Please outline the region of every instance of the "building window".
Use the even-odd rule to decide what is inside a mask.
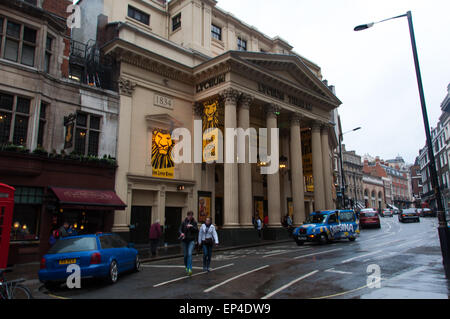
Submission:
[[[43,147],[44,139],[44,135],[46,123],[46,114],[48,106],[46,103],[42,102],[41,103],[39,118],[39,122],[38,135],[37,146],[42,148]]]
[[[77,113],[75,135],[75,148],[74,150],[77,154],[86,155],[98,156],[98,152],[100,135],[100,127],[101,117],[93,115],[82,113]]]
[[[220,41],[222,40],[222,29],[219,27],[213,24],[212,24],[211,28],[212,38],[216,39]]]
[[[181,28],[181,13],[178,14],[172,18],[172,31],[176,31],[177,29]]]
[[[25,187],[15,186],[14,207],[13,219],[11,233],[11,241],[28,241],[37,240],[39,237],[39,229],[40,213],[44,196],[44,190],[41,188]]]
[[[46,45],[44,66],[44,70],[46,73],[50,73],[51,60],[52,56],[53,38],[49,36],[47,36],[46,41]]]
[[[11,142],[16,145],[21,145],[25,146],[27,141],[29,115],[30,111],[30,100],[28,99],[11,95],[0,93],[0,144]]]
[[[247,41],[242,39],[243,38],[238,37],[237,42],[238,40],[238,51],[247,51]]]
[[[150,15],[145,13],[142,11],[135,8],[131,6],[128,6],[128,16],[144,24],[149,25],[150,25]]]
[[[37,31],[20,24],[10,21],[4,21],[4,19],[0,19],[1,24],[0,31],[2,42],[4,37],[5,37],[3,53],[4,58],[14,62],[19,62],[22,64],[30,66],[34,66],[35,60],[35,51],[36,47]],[[6,32],[2,31],[6,28]]]

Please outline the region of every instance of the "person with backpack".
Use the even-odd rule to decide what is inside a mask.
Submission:
[[[211,218],[208,217],[205,222],[201,227],[199,232],[198,243],[202,246],[203,250],[203,271],[210,272],[210,266],[212,255],[212,250],[215,243],[216,247],[219,243],[218,236],[215,227],[212,223]]]
[[[181,225],[179,229],[180,236],[179,238],[182,242],[184,257],[184,264],[186,268],[186,272],[190,277],[192,274],[192,254],[195,247],[195,243],[196,243],[199,230],[198,229],[198,225],[193,216],[195,214],[191,211],[189,211],[186,218]]]

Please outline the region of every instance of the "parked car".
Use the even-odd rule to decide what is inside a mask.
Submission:
[[[436,212],[428,208],[425,208],[421,210],[421,212],[420,216],[423,217],[435,217],[437,216]]]
[[[393,217],[393,211],[389,209],[383,209],[381,213],[381,216],[384,217]]]
[[[360,232],[359,228],[358,219],[355,212],[352,210],[340,210],[336,211],[321,211],[312,213],[304,223],[303,225],[295,229],[293,233],[294,239],[299,246],[304,244],[306,242],[317,242],[324,244],[335,240],[346,239],[353,241],[358,237]]]
[[[362,209],[360,212],[360,224],[361,228],[372,227],[381,228],[381,223],[380,218],[376,210],[371,208],[367,208],[369,209]]]
[[[394,215],[398,215],[399,214],[399,210],[398,209],[394,209],[392,210]]]
[[[130,246],[116,234],[97,234],[93,235],[88,235],[60,238],[41,260],[39,275],[39,280],[48,287],[52,287],[57,283],[65,282],[70,274],[66,273],[69,265],[74,264],[80,265],[81,275],[81,279],[88,278],[103,278],[107,280],[111,283],[116,283],[120,274],[124,272],[133,270],[138,271],[140,266],[138,251]]]
[[[399,222],[405,223],[403,222],[411,221],[420,222],[420,218],[419,213],[415,210],[417,209],[409,208],[411,209],[406,209],[402,210],[398,216]]]

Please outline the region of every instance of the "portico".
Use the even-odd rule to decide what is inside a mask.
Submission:
[[[127,212],[116,212],[116,232],[124,232],[131,223],[133,206],[140,205],[135,199],[142,195],[142,189],[151,190],[153,195],[143,206],[152,206],[151,220],[160,219],[165,226],[172,229],[178,226],[168,224],[167,191],[184,195],[181,201],[182,216],[189,210],[193,210],[197,219],[202,222],[206,216],[212,217],[214,223],[219,226],[222,240],[233,245],[258,240],[257,235],[253,228],[253,217],[269,218],[264,237],[268,239],[275,239],[288,236],[281,226],[284,215],[291,214],[295,225],[301,224],[313,209],[333,209],[331,153],[337,144],[330,112],[339,106],[340,102],[327,86],[296,56],[231,51],[193,67],[187,67],[148,52],[137,52],[128,44],[111,46],[111,52],[121,59],[122,81],[125,87],[122,91],[121,118],[125,124],[121,123],[119,133],[119,165],[116,187],[118,193],[128,205]],[[220,129],[223,133],[224,145],[223,163],[216,152],[221,145],[216,144],[211,162],[194,163],[199,149],[193,146],[192,163],[174,164],[169,178],[156,178],[150,150],[155,142],[154,134],[160,132],[170,134],[177,127],[187,128],[194,136],[194,120],[202,120],[203,134],[208,129]],[[237,138],[234,154],[227,154],[226,146],[232,138],[225,134],[227,128],[256,129],[268,129],[268,146],[261,145],[261,136],[256,138],[260,150],[266,148],[267,155],[279,154],[269,162],[258,156],[256,164],[250,161],[249,147],[252,136],[245,138],[245,161],[237,156]],[[165,96],[170,103],[169,108],[152,102],[159,96]],[[274,164],[278,167],[273,174],[261,174],[262,170]],[[271,145],[272,129],[278,129],[277,143]],[[201,148],[204,152],[206,145],[205,141]],[[233,162],[227,162],[226,158],[233,158]],[[143,149],[138,145],[146,145],[147,150]],[[140,118],[148,118],[143,123]]]

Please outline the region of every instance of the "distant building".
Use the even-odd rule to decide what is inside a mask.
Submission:
[[[366,208],[373,208],[379,210],[386,208],[386,205],[384,193],[384,186],[383,179],[369,174],[364,173],[362,179],[364,191],[364,203]]]
[[[342,149],[344,175],[345,183],[345,195],[349,202],[350,206],[357,208],[364,208],[363,179],[363,166],[360,155],[357,155],[355,151],[348,151],[345,149],[345,145],[342,145],[343,151]]]
[[[414,164],[410,167],[411,183],[413,200],[414,200],[415,207],[420,207],[421,205],[421,198],[423,191],[422,180],[421,169],[420,171],[419,157],[417,157]]]
[[[436,126],[437,127],[431,129],[431,135],[438,181],[442,196],[444,206],[446,210],[450,207],[450,191],[449,189],[450,181],[449,160],[450,150],[450,83],[447,89],[448,92],[441,105],[442,113]],[[429,206],[436,209],[437,205],[431,181],[430,169],[428,151],[428,147],[426,146],[420,150],[419,158],[419,162],[421,169],[423,192],[422,201],[423,205]]]

